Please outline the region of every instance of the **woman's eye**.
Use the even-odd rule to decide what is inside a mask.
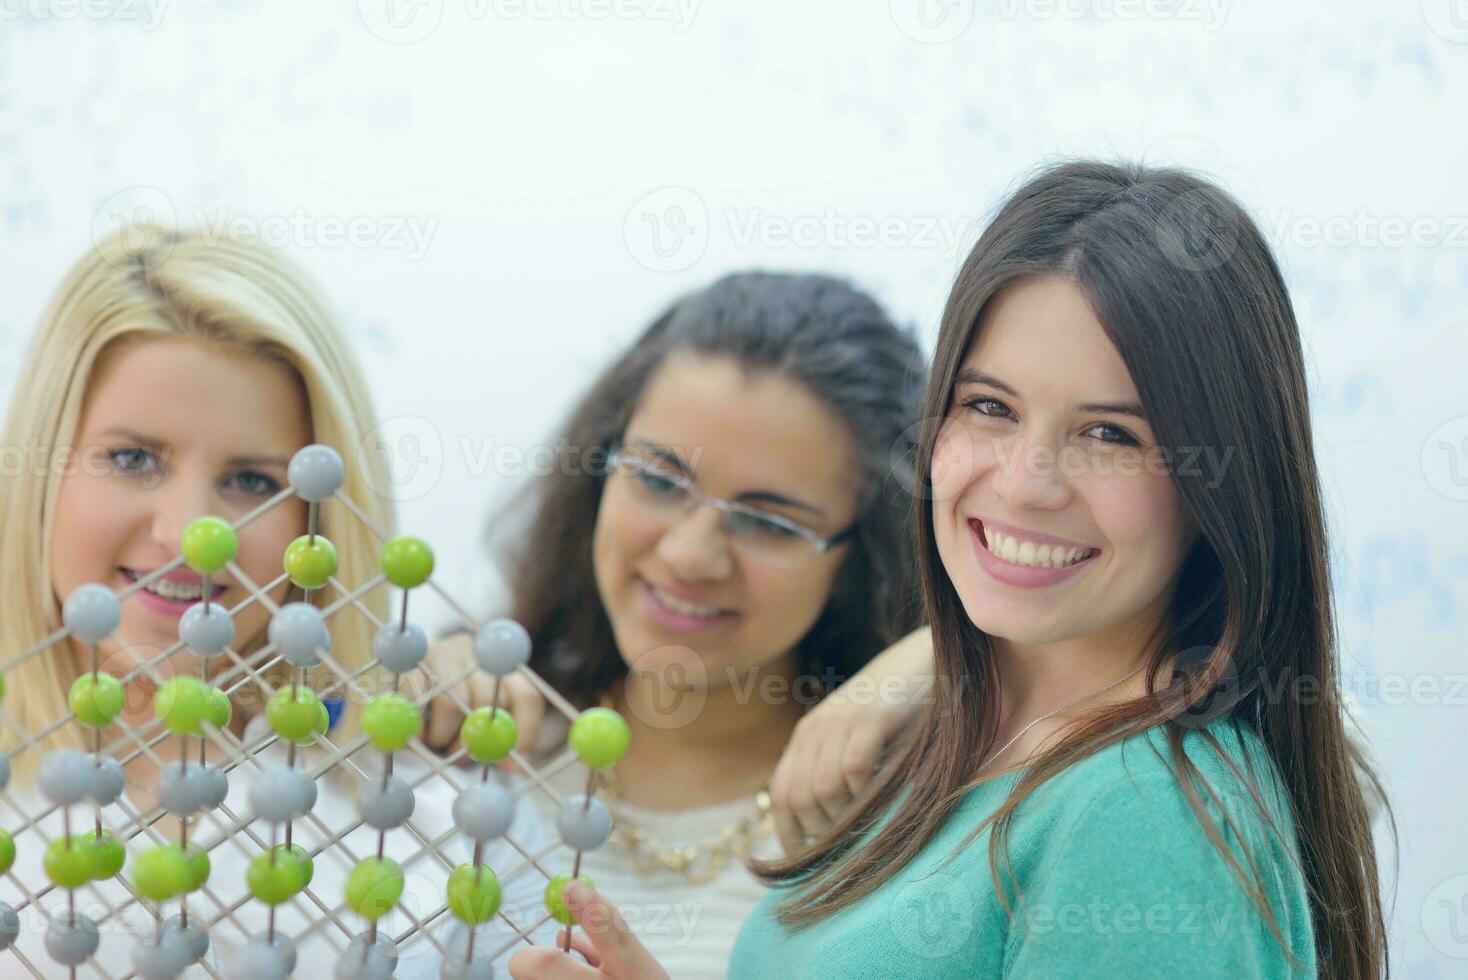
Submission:
[[[1103,438],[1099,441],[1106,443],[1124,446],[1135,446],[1140,444],[1128,433],[1119,427],[1105,423],[1092,427],[1096,430],[1108,430],[1115,433],[1115,438]]]
[[[655,472],[643,470],[638,475],[640,480],[646,489],[657,495],[664,496],[676,494],[682,492],[682,487],[669,477]]]
[[[251,496],[268,497],[279,491],[281,487],[279,482],[266,474],[255,471],[240,471],[227,478],[226,485],[230,488]]]
[[[1009,410],[1003,403],[995,399],[983,396],[976,396],[970,398],[962,403],[963,407],[988,417],[1001,418],[1006,416],[1000,412],[1007,414]],[[998,406],[999,412],[989,410],[979,407],[987,405]]]
[[[797,536],[795,531],[783,524],[763,516],[737,511],[729,513],[726,518],[728,530],[738,535],[771,539],[782,539]]]
[[[116,472],[131,476],[142,476],[151,475],[156,471],[158,463],[156,456],[149,450],[134,447],[112,450],[107,453],[109,464]]]

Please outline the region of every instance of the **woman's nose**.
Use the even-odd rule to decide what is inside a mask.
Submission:
[[[212,480],[187,474],[171,474],[156,491],[152,533],[155,541],[173,553],[177,551],[183,531],[193,520],[214,513],[217,503]]]
[[[1017,512],[1023,509],[1053,509],[1063,505],[1068,499],[1070,491],[1064,468],[1067,459],[1048,443],[1034,439],[1018,439],[1009,448],[1009,452],[996,454],[994,465],[993,489],[996,495]]]
[[[657,548],[660,556],[679,577],[688,580],[713,580],[727,576],[731,570],[732,560],[727,539],[722,528],[722,513],[712,506],[699,505],[690,513],[684,515],[663,533]]]

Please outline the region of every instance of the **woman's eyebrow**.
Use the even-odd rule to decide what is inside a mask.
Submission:
[[[99,434],[103,437],[117,436],[137,443],[144,446],[152,447],[165,445],[164,441],[137,431],[118,426],[113,426]]]
[[[1134,416],[1143,422],[1147,421],[1147,416],[1141,405],[1136,401],[1104,403],[1084,403],[1073,406],[1072,410],[1076,412],[1088,412]],[[974,369],[967,368],[960,371],[955,380],[955,385],[970,384],[981,384],[996,388],[1018,399],[1023,399],[1016,389],[996,377]]]
[[[268,456],[241,456],[228,459],[228,465],[237,467],[266,466],[286,469],[289,465],[289,461],[286,457]]]
[[[750,492],[741,493],[737,499],[742,502],[752,503],[756,502],[767,503],[806,511],[824,519],[825,515],[823,510],[811,504],[796,499],[765,491]]]
[[[636,439],[634,444],[670,465],[687,477],[692,478],[694,474],[691,468],[682,458],[675,449],[663,446],[644,439]]]
[[[738,495],[736,500],[747,503],[765,503],[807,511],[823,519],[826,515],[822,509],[812,504],[769,491],[748,491]],[[690,479],[694,479],[694,473],[674,449],[656,444],[644,439],[634,440],[634,444],[673,466]]]

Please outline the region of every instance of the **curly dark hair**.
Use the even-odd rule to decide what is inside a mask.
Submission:
[[[513,617],[525,626],[533,641],[532,667],[578,707],[593,704],[626,672],[604,607],[597,597],[589,529],[594,526],[605,481],[605,468],[585,465],[588,460],[602,459],[621,437],[648,382],[675,351],[732,358],[750,373],[769,373],[793,380],[831,409],[850,431],[860,477],[858,507],[851,547],[835,579],[825,609],[797,647],[799,670],[828,686],[849,676],[893,641],[917,626],[922,614],[910,528],[916,424],[927,364],[911,332],[897,327],[872,298],[840,280],[821,275],[747,272],[729,275],[681,299],[660,315],[596,382],[569,415],[557,444],[562,463],[530,488],[535,512],[528,532],[509,548],[499,548],[491,530],[490,549],[506,553]]]

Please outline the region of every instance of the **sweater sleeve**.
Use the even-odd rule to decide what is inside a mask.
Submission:
[[[1055,823],[1029,872],[1020,874],[1021,897],[1006,940],[1004,977],[1019,980],[1054,977],[1188,978],[1314,978],[1315,961],[1303,880],[1292,868],[1279,868],[1284,853],[1266,843],[1267,825],[1247,795],[1242,803],[1225,794],[1221,797],[1240,833],[1224,825],[1217,804],[1205,803],[1226,845],[1247,875],[1251,875],[1243,841],[1259,869],[1265,898],[1299,962],[1292,964],[1240,880],[1216,848],[1171,773],[1148,773],[1113,784]]]

